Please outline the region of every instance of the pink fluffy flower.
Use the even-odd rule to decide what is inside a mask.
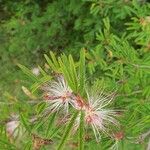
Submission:
[[[88,104],[87,105],[85,108],[85,122],[90,125],[91,125],[92,128],[97,141],[99,141],[100,137],[100,132],[102,132],[109,135],[108,130],[108,128],[107,128],[109,124],[116,125],[118,125],[118,123],[115,118],[115,116],[118,114],[113,110],[104,108],[108,105],[109,105],[113,98],[113,95],[112,97],[108,96],[104,96],[103,92],[99,93],[87,93]]]
[[[103,90],[102,92],[87,92],[87,101],[83,100],[80,96],[76,97],[76,107],[74,107],[78,110],[82,110],[84,114],[84,122],[85,122],[87,126],[91,126],[95,136],[97,142],[100,140],[101,136],[101,132],[110,136],[109,131],[110,124],[113,125],[117,126],[119,125],[116,119],[114,118],[117,116],[117,112],[115,110],[107,109],[106,106],[108,106],[111,102],[113,99],[113,95],[106,96],[103,94]],[[76,119],[73,130],[73,134],[78,128],[80,123],[80,119],[81,115],[80,113]]]
[[[57,111],[62,108],[64,109],[66,113],[68,113],[69,105],[75,106],[74,105],[74,100],[75,102],[73,92],[69,86],[68,86],[66,82],[62,76],[61,76],[59,77],[58,77],[56,81],[52,81],[52,83],[48,84],[44,87],[44,89],[46,93],[45,98],[47,103],[49,104],[47,110],[56,111]]]

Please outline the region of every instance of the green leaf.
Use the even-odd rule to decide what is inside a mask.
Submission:
[[[39,129],[43,126],[44,126],[44,125],[48,119],[49,117],[50,116],[46,116],[46,117],[42,119],[41,117],[39,120],[35,123],[37,124],[34,124],[32,128],[32,132],[33,132]],[[48,113],[48,115],[49,115],[49,114]]]
[[[31,128],[28,123],[27,119],[25,118],[23,114],[20,114],[20,118],[22,123],[28,132],[31,133],[31,129],[29,128]]]
[[[54,65],[55,65],[56,68],[59,68],[59,64],[53,52],[51,51],[50,50],[50,55]]]
[[[1,144],[5,145],[5,149],[7,145],[8,146],[7,149],[9,146],[9,150],[16,150],[16,146],[8,142],[3,140],[4,139],[0,139],[0,144],[3,145]]]
[[[84,150],[84,114],[85,113],[81,112],[80,120],[79,133],[79,150]]]
[[[39,65],[38,67],[40,71],[43,76],[47,76],[47,74]]]
[[[61,130],[62,126],[58,126],[60,127],[56,127],[50,135],[49,137],[52,138]]]
[[[58,59],[61,69],[62,72],[69,85],[73,90],[74,88],[74,84],[73,84],[71,79],[70,76],[68,69],[68,67],[66,67],[66,63],[63,62],[67,60],[63,60],[62,62],[62,58],[59,57]],[[69,63],[68,61],[67,64]],[[63,58],[64,58],[64,57],[63,56]]]
[[[80,60],[79,71],[79,75],[80,81],[79,79],[80,85],[80,89],[79,87],[82,96],[82,93],[83,95],[85,84],[85,50],[83,50],[85,49],[81,50],[80,55]]]
[[[104,18],[103,21],[105,26],[108,32],[110,28],[110,22],[108,17],[106,18]]]
[[[49,135],[50,131],[52,128],[55,121],[55,119],[57,112],[53,113],[49,121],[48,126],[46,132],[46,137]]]
[[[38,78],[26,67],[20,64],[18,64],[18,67],[27,75],[34,81],[38,81]]]
[[[45,54],[44,55],[44,56],[48,64],[52,69],[53,71],[58,72],[58,70],[53,63],[49,57]]]
[[[77,90],[78,82],[76,69],[74,61],[71,55],[69,55],[70,69],[70,74],[73,79],[73,82],[75,86],[76,91]]]
[[[51,80],[51,77],[47,75],[48,76],[45,76],[38,81],[39,82],[34,83],[31,87],[32,93],[36,91],[41,85]]]
[[[32,140],[30,140],[30,141],[26,143],[23,150],[32,150]]]
[[[41,103],[37,104],[36,109],[37,114],[38,114],[42,113],[46,106],[46,103],[42,101]]]
[[[70,121],[67,127],[66,126],[66,130],[59,145],[57,149],[58,150],[62,150],[64,145],[68,138],[71,130],[75,121],[75,119],[76,119],[79,112],[75,112]]]

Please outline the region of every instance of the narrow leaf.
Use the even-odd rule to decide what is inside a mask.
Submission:
[[[39,65],[38,67],[40,71],[43,76],[46,76],[47,74]]]
[[[66,130],[59,145],[57,149],[58,150],[62,150],[64,145],[68,138],[71,130],[75,121],[75,119],[76,119],[79,112],[75,112],[71,119],[71,120],[66,128]]]
[[[54,65],[55,65],[56,68],[59,68],[59,64],[53,52],[51,51],[50,50],[50,55]]]
[[[38,81],[39,82],[34,83],[31,87],[32,93],[36,91],[41,85],[51,80],[51,77],[47,75],[48,76],[45,76]]]
[[[81,113],[80,120],[79,133],[79,150],[84,150],[84,115],[82,111]]]
[[[76,88],[75,88],[77,91],[77,85],[78,84],[77,80],[78,82],[77,75],[75,64],[73,59],[71,55],[69,55],[70,71],[70,74],[73,80],[73,82]]]
[[[49,134],[51,129],[52,129],[54,122],[57,112],[53,113],[50,120],[49,121],[48,126],[46,132],[46,138]]]
[[[20,64],[18,64],[18,67],[27,75],[34,81],[38,81],[38,78],[26,67]]]
[[[20,117],[22,123],[28,132],[31,133],[31,131],[30,126],[29,126],[27,121],[25,117],[24,118],[23,114],[21,114]]]
[[[80,64],[79,68],[80,78],[80,88],[81,94],[83,94],[85,83],[85,50],[83,50],[85,49],[81,50],[80,55]]]
[[[68,74],[68,70],[66,66],[60,57],[58,59],[61,69],[62,72],[69,85],[72,89],[74,89],[74,85],[71,80],[70,77],[69,72]]]
[[[48,64],[53,70],[53,71],[57,72],[58,70],[57,69],[50,59],[45,53],[44,56]]]

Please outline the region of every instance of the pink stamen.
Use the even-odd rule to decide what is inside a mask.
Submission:
[[[117,140],[122,140],[124,137],[124,133],[121,131],[117,133],[114,134],[116,135],[114,135]]]
[[[46,95],[43,97],[47,100],[53,100],[61,98],[61,96],[54,96]]]
[[[43,97],[47,100],[51,100],[62,99],[64,102],[68,97],[69,99],[72,95],[72,92],[71,94],[68,90],[63,96],[54,96],[46,95]]]
[[[86,104],[82,98],[78,95],[77,94],[75,101],[76,99],[76,104],[79,110],[80,109],[84,109],[82,108],[86,107],[87,104]]]

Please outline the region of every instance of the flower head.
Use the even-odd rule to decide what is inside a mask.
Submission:
[[[17,129],[19,125],[19,121],[10,121],[6,123],[6,131],[9,136],[11,136],[16,137],[17,135],[16,131],[17,133],[16,129]]]
[[[67,84],[63,77],[61,76],[57,78],[57,81],[51,81],[53,82],[49,84],[44,87],[44,89],[46,93],[45,98],[47,103],[50,104],[48,108],[49,110],[56,111],[63,107],[64,107],[64,109],[68,114],[69,105],[70,103],[73,107],[74,104],[73,93],[71,89]]]
[[[118,123],[114,117],[116,116],[116,112],[114,110],[106,109],[104,108],[112,101],[113,97],[108,96],[104,96],[103,92],[100,93],[97,93],[89,95],[89,93],[87,93],[88,103],[85,108],[85,122],[90,125],[91,125],[95,136],[97,141],[99,141],[100,137],[100,131],[109,135],[108,130],[110,130],[106,127],[108,127],[108,124],[118,125]]]

